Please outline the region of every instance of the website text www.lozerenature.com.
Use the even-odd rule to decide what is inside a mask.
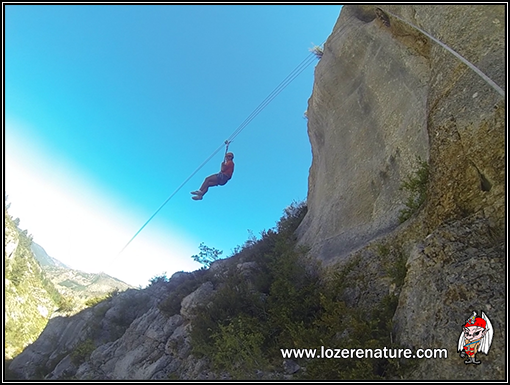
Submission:
[[[418,349],[414,352],[412,349],[394,348],[383,347],[382,349],[363,349],[359,348],[355,349],[337,348],[327,348],[321,345],[320,349],[280,349],[283,359],[296,359],[300,358],[313,359],[368,359],[372,358],[381,359],[398,359],[402,358],[411,359],[444,359],[448,358],[448,354],[447,349]]]

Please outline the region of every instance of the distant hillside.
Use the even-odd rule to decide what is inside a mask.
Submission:
[[[31,248],[35,258],[43,269],[47,276],[61,293],[87,299],[90,298],[107,294],[113,291],[123,291],[133,287],[127,283],[103,273],[88,273],[73,269],[56,259],[47,254],[44,248],[32,241]]]
[[[5,347],[4,355],[7,360],[19,354],[25,347],[36,340],[55,311],[59,308],[63,298],[53,284],[46,276],[30,248],[32,241],[26,230],[22,231],[18,227],[20,219],[13,219],[5,209],[5,228],[4,291],[5,295],[4,310],[5,321],[4,325]]]
[[[133,287],[124,282],[103,273],[88,273],[59,266],[51,266],[47,265],[42,267],[48,277],[61,293],[74,296],[78,298],[86,299],[107,294],[113,291],[123,291]]]
[[[47,254],[43,247],[33,242],[27,230],[19,229],[20,218],[13,219],[8,212],[9,204],[5,205],[5,236],[4,240],[5,252],[4,278],[5,304],[5,359],[15,358],[27,346],[37,339],[49,320],[57,315],[70,316],[109,297],[114,294],[133,287],[117,279],[104,274],[91,274],[72,269],[56,259]]]
[[[70,268],[64,264],[48,255],[43,247],[38,244],[34,242],[32,242],[31,249],[36,259],[42,267],[49,266],[55,266],[65,268]]]

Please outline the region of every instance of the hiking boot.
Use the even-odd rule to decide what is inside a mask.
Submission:
[[[202,200],[203,198],[201,194],[199,195],[194,195],[192,198],[192,199],[197,200]]]
[[[191,193],[191,194],[196,195],[203,195],[203,194],[201,190],[197,190],[192,192]]]

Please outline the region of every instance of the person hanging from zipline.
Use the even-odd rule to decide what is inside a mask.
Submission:
[[[222,186],[226,184],[231,178],[233,174],[234,168],[234,161],[233,163],[234,155],[232,152],[226,152],[224,160],[221,164],[221,169],[219,173],[211,175],[206,177],[200,189],[195,191],[191,192],[193,195],[192,199],[197,200],[202,200],[203,196],[208,192],[209,187]],[[226,151],[228,150],[228,142],[226,142],[227,146]]]

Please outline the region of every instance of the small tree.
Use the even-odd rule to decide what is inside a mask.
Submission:
[[[170,281],[166,275],[166,272],[163,272],[161,275],[152,277],[149,281],[150,281],[149,286],[156,285],[160,283],[165,283]]]
[[[200,251],[199,255],[192,255],[192,259],[201,264],[206,268],[207,268],[215,261],[219,259],[223,251],[218,250],[207,246],[202,242],[199,247]]]

